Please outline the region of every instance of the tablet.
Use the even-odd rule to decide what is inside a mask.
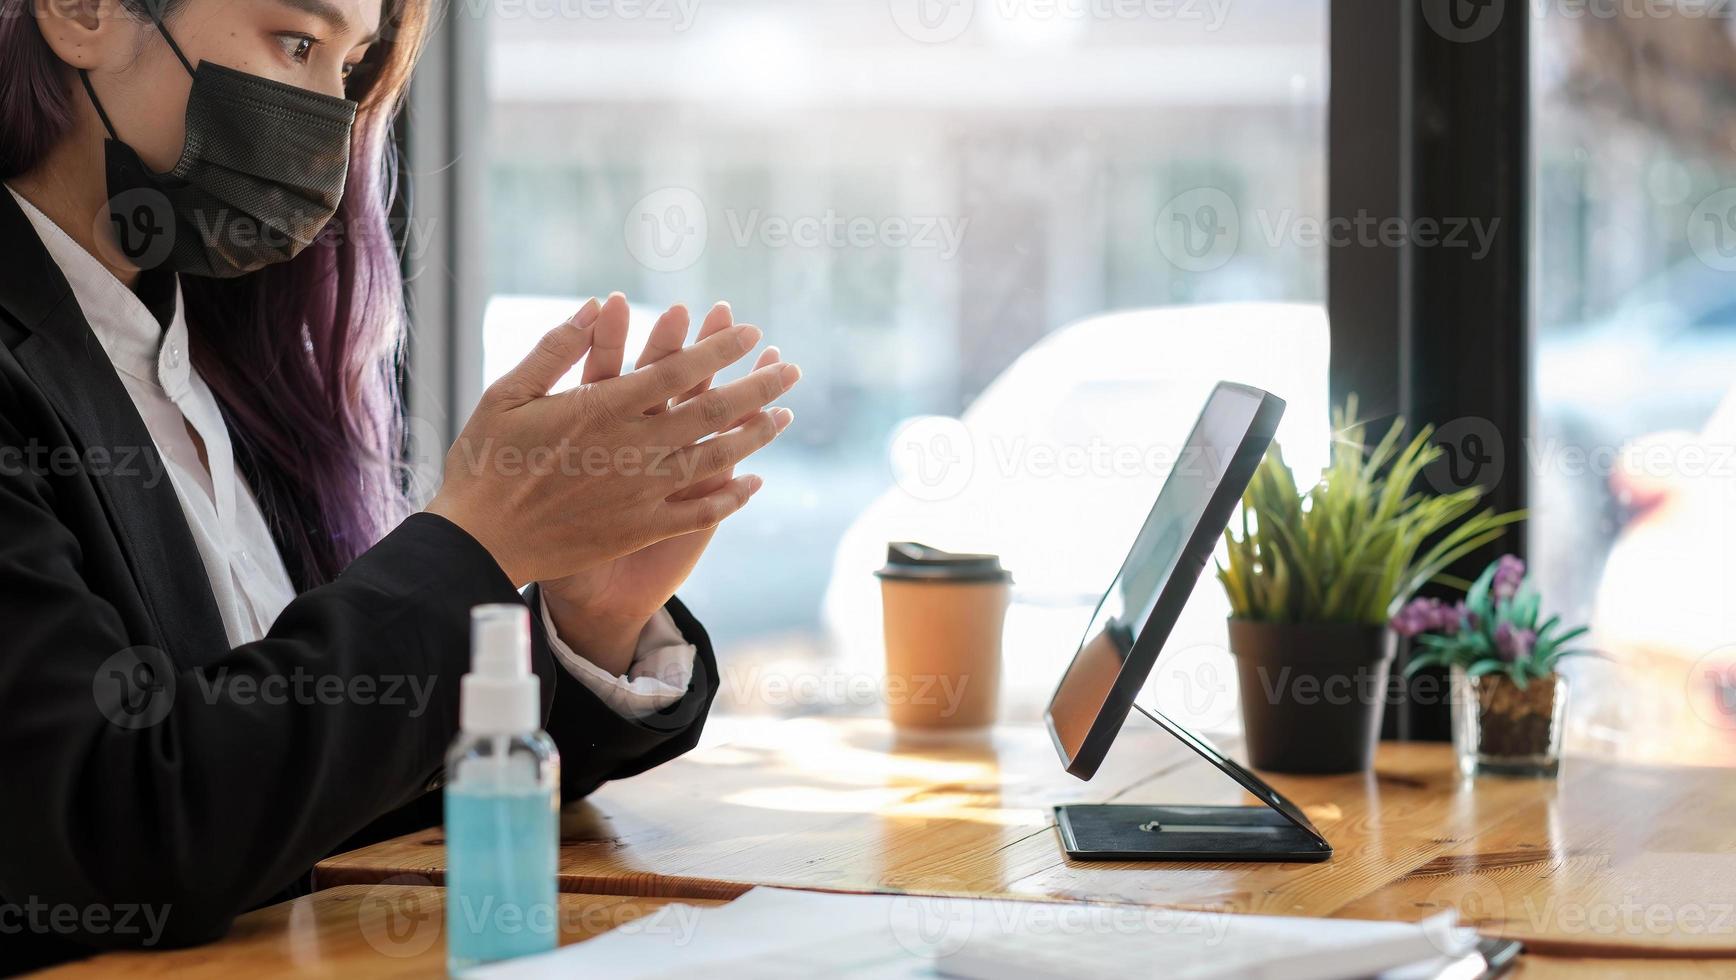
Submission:
[[[1093,777],[1133,707],[1235,781],[1263,806],[1148,806],[1129,804],[1075,804],[1055,807],[1057,833],[1068,856],[1076,860],[1294,861],[1315,862],[1331,859],[1333,847],[1294,803],[1196,733],[1135,701],[1174,625],[1271,442],[1284,407],[1282,399],[1250,387],[1222,382],[1214,389],[1119,572],[1103,598],[1045,713],[1048,730],[1067,771],[1084,780]]]
[[[1127,557],[1100,603],[1045,713],[1048,730],[1067,771],[1084,780],[1093,777],[1135,701],[1175,623],[1273,437],[1285,402],[1259,389],[1226,382],[1215,386]]]

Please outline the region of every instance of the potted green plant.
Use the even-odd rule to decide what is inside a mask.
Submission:
[[[1412,672],[1434,664],[1447,666],[1451,680],[1454,744],[1462,774],[1487,774],[1553,777],[1558,770],[1568,691],[1566,677],[1557,670],[1561,658],[1587,652],[1570,646],[1589,631],[1585,626],[1565,628],[1557,615],[1540,621],[1541,597],[1528,580],[1523,561],[1508,554],[1489,565],[1458,604],[1450,606],[1433,599],[1416,599],[1401,610],[1391,623],[1397,634],[1414,637],[1423,652],[1406,668]]]
[[[1492,542],[1524,514],[1477,510],[1484,491],[1476,486],[1443,495],[1417,489],[1421,472],[1442,455],[1428,426],[1403,443],[1404,419],[1398,419],[1372,449],[1367,449],[1353,398],[1334,418],[1335,442],[1329,467],[1306,493],[1299,490],[1277,444],[1272,445],[1244,495],[1240,531],[1226,531],[1227,555],[1217,570],[1230,601],[1229,642],[1236,660],[1245,736],[1252,765],[1279,772],[1347,772],[1369,768],[1378,738],[1395,638],[1387,622],[1424,584],[1442,579],[1453,562]]]

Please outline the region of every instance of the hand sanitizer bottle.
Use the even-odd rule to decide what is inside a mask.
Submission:
[[[445,799],[448,970],[454,976],[482,964],[556,949],[558,937],[557,876],[559,785],[559,752],[541,727],[540,679],[532,672],[528,609],[520,604],[481,605],[472,610],[473,671],[463,678],[461,689],[461,733],[447,755]]]

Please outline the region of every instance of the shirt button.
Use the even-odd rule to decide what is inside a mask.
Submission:
[[[170,368],[178,368],[181,363],[181,350],[178,343],[171,343],[168,348],[166,362]]]

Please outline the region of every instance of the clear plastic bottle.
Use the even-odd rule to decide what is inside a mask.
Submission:
[[[445,801],[448,969],[454,977],[482,964],[553,950],[558,944],[557,868],[559,789],[559,755],[550,737],[540,730],[540,684],[531,669],[528,610],[521,604],[478,606],[472,613],[473,670],[463,678],[461,693],[461,733],[447,755]]]

